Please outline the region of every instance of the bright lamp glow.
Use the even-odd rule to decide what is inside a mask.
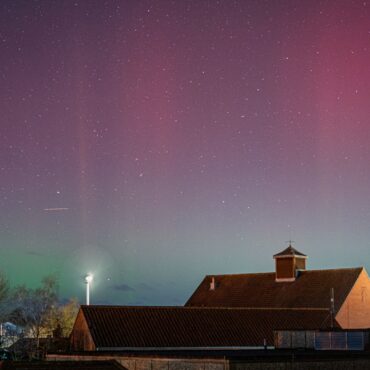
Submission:
[[[93,279],[93,275],[91,274],[87,274],[85,277],[85,282],[87,283],[91,283]]]

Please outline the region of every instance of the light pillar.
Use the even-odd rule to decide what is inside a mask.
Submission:
[[[90,285],[93,279],[93,275],[92,274],[88,274],[85,276],[86,290],[86,305],[89,305],[90,303]]]

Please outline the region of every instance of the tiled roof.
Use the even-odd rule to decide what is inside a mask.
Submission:
[[[268,345],[273,345],[273,330],[286,329],[316,329],[328,327],[330,319],[329,310],[281,309],[243,309],[174,307],[144,307],[122,306],[80,306],[97,349],[106,350],[132,348],[187,348],[263,346],[265,338]]]
[[[186,306],[211,307],[243,307],[306,308],[330,308],[330,292],[332,287],[334,289],[335,303],[335,310],[339,309],[352,288],[363,268],[352,268],[348,269],[318,270],[301,271],[294,282],[275,282],[275,273],[264,273],[229,275],[220,275],[206,276],[186,304]],[[213,277],[215,280],[215,289],[210,291],[210,284]]]
[[[85,361],[84,360],[78,361],[69,360],[67,361],[31,361],[5,361],[1,363],[0,368],[2,370],[64,370],[68,369],[81,370],[125,370],[126,368],[120,365],[117,361],[113,360],[109,360]]]
[[[290,245],[288,247],[281,252],[274,255],[273,257],[286,256],[292,256],[307,257],[306,255],[300,252],[294,248]]]

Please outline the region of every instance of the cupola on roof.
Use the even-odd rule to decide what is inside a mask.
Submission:
[[[290,282],[295,281],[298,275],[298,272],[306,269],[306,262],[307,256],[291,246],[292,241],[289,241],[289,246],[285,249],[279,253],[276,254],[272,257],[275,259],[276,269],[276,282]]]

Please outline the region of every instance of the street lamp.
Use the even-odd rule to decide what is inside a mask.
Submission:
[[[89,273],[85,276],[86,290],[86,305],[89,305],[90,303],[90,285],[93,280],[93,275]]]

